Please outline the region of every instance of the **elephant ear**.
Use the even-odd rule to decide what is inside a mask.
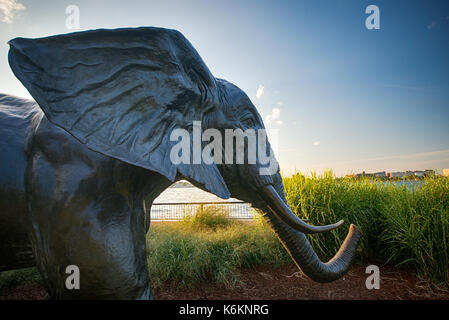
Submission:
[[[192,134],[193,121],[202,120],[203,114],[218,108],[218,89],[214,78],[199,55],[186,38],[177,31],[158,28],[139,28],[135,29],[98,30],[35,39],[16,38],[10,41],[9,62],[14,73],[35,99],[51,122],[62,128],[93,150],[129,163],[158,172],[173,181],[178,174],[223,198],[228,198],[230,194],[222,177],[215,164],[173,164],[170,158],[171,147],[178,142],[170,141],[170,133],[175,129],[182,128]]]

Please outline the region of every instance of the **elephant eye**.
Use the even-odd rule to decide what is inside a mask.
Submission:
[[[254,122],[252,118],[246,118],[242,120],[242,122],[245,126],[250,127],[254,127]]]

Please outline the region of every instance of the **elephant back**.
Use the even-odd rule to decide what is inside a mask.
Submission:
[[[10,95],[0,94],[0,211],[0,271],[26,267],[34,265],[34,259],[27,233],[27,208],[25,192],[25,175],[27,168],[31,144],[34,132],[42,118],[43,114],[36,102],[15,97]]]

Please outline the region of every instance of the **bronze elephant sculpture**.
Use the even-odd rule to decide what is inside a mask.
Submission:
[[[202,121],[202,130],[213,128],[223,132],[226,128],[265,129],[261,117],[245,93],[225,80],[214,78],[201,58],[186,38],[179,31],[151,27],[131,29],[96,30],[36,39],[17,38],[10,41],[9,63],[14,73],[36,101],[26,100],[4,94],[0,96],[0,271],[33,265],[37,265],[50,298],[152,299],[146,260],[146,235],[150,225],[150,210],[153,200],[176,180],[185,179],[200,188],[224,198],[234,197],[250,203],[260,210],[296,263],[308,277],[319,282],[328,282],[340,278],[348,270],[360,238],[360,232],[353,225],[337,255],[327,263],[320,262],[304,233],[326,232],[342,225],[311,226],[293,214],[287,203],[279,170],[269,175],[259,175],[260,163],[233,164],[225,163],[174,163],[170,159],[170,150],[175,142],[168,137],[174,129],[181,128],[192,134],[194,121]],[[65,286],[67,265],[79,266],[82,284],[79,290],[68,290]]]

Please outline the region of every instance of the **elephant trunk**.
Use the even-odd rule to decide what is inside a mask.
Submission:
[[[309,278],[317,282],[325,283],[339,279],[348,271],[356,251],[361,235],[360,231],[355,226],[351,224],[348,235],[336,255],[327,263],[323,263],[318,257],[312,247],[305,234],[297,230],[299,228],[294,228],[282,218],[287,214],[294,215],[272,186],[268,186],[272,188],[263,187],[262,194],[265,194],[264,199],[267,205],[265,208],[260,208],[264,213],[264,218],[273,229],[296,264]],[[310,226],[314,232],[321,232],[323,227],[314,227]],[[288,208],[289,213],[279,212],[286,209]],[[265,195],[274,193],[270,198]],[[277,204],[273,202],[282,202]],[[330,227],[324,227],[325,230]]]

